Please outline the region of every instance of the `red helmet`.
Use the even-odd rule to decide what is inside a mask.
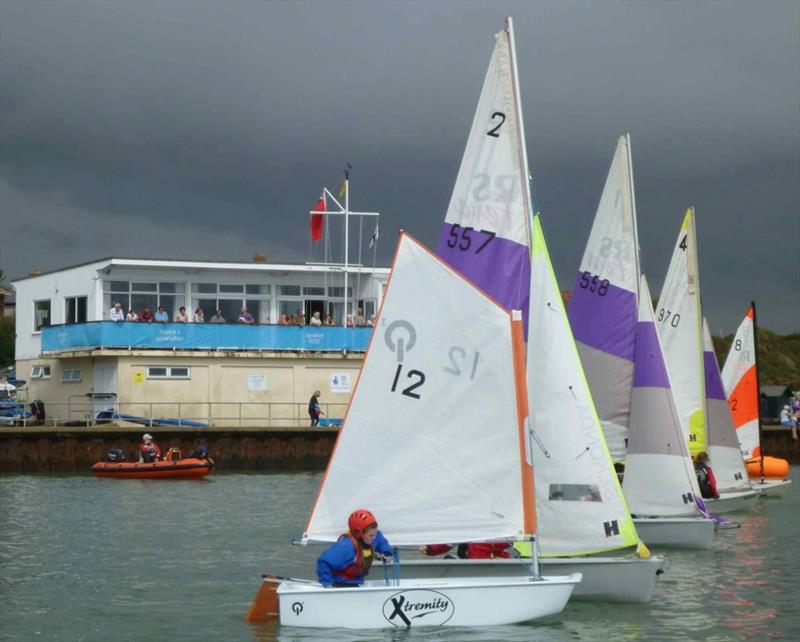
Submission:
[[[363,509],[358,509],[351,514],[348,519],[348,528],[353,535],[360,538],[366,529],[372,526],[377,526],[377,521],[374,516],[370,511]]]

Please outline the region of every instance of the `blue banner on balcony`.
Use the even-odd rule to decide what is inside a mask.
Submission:
[[[101,321],[81,324],[44,327],[42,333],[42,352],[49,352],[82,349],[109,348],[221,350],[345,351],[365,352],[373,329],[365,326],[356,328],[261,325],[156,323],[145,323]]]

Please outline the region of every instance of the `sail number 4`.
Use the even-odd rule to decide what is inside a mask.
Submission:
[[[599,296],[603,297],[607,294],[610,283],[608,279],[600,279],[599,275],[594,275],[588,271],[584,271],[582,274],[579,286],[583,289],[588,289],[589,292],[595,293]]]
[[[478,230],[468,226],[463,228],[458,224],[454,224],[448,233],[450,237],[446,242],[447,246],[462,251],[467,251],[472,247],[473,239],[472,233],[486,235],[486,239],[475,239],[476,243],[483,241],[474,252],[477,254],[483,251],[486,247],[496,236],[495,232],[487,230]]]

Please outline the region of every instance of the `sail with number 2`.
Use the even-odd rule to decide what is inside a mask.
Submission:
[[[437,250],[438,255],[506,308],[524,311],[526,337],[530,272],[530,223],[531,211],[528,170],[518,86],[513,51],[513,35],[509,19],[504,30],[496,34],[496,41],[446,215]]]

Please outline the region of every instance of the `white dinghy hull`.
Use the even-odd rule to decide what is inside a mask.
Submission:
[[[719,499],[703,499],[707,509],[714,513],[723,515],[736,512],[749,512],[753,510],[757,502],[760,495],[760,491],[756,489],[751,490],[740,491],[725,493],[721,493]]]
[[[700,517],[664,517],[642,518],[634,517],[634,522],[641,537],[651,546],[659,546],[692,549],[707,550],[712,548],[716,527],[712,520]]]
[[[648,559],[629,557],[592,557],[542,558],[543,571],[548,576],[567,576],[577,573],[581,573],[582,581],[575,587],[572,599],[636,603],[645,603],[650,601],[658,577],[664,564],[664,557],[655,555]],[[403,560],[400,574],[405,578],[453,578],[476,577],[509,577],[530,575],[530,567],[519,559],[440,559]]]
[[[402,579],[398,585],[387,586],[384,580],[367,581],[363,586],[355,588],[324,588],[317,583],[282,582],[277,589],[281,625],[316,628],[381,629],[453,626],[493,626],[519,623],[561,613],[575,587],[582,579],[579,574],[566,577],[535,579],[531,577],[485,578],[466,578],[444,582],[436,579]]]
[[[751,479],[751,483],[753,488],[761,492],[761,498],[776,498],[783,497],[789,489],[792,483],[792,481],[788,479],[764,479],[763,482],[761,480]]]

